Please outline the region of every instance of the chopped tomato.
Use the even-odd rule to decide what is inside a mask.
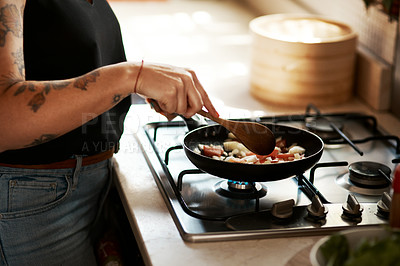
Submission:
[[[222,155],[224,151],[222,147],[220,146],[212,146],[204,145],[203,149],[203,153],[204,155],[209,157],[218,156],[218,157]]]
[[[280,153],[282,154],[277,154],[277,155],[276,157],[280,159],[288,160],[289,158],[294,157],[294,155],[290,153]]]
[[[259,158],[258,156],[259,162],[260,164],[261,162],[261,164],[265,162],[267,160],[268,156],[260,156]]]
[[[280,150],[276,147],[275,147],[274,151],[270,154],[266,156],[269,157],[276,157],[279,153]]]
[[[274,151],[268,155],[259,155],[252,152],[251,151],[247,152],[246,151],[246,156],[255,155],[256,155],[260,162],[261,163],[265,162],[265,160],[269,157],[273,157],[274,159],[279,152],[279,150],[276,146],[274,150]]]
[[[266,158],[271,157],[268,155],[256,155],[257,157],[260,161],[263,160],[264,160],[265,162]]]

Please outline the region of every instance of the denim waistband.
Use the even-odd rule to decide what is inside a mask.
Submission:
[[[76,166],[77,162],[77,156],[75,156],[75,158],[68,159],[63,161],[46,164],[25,165],[23,164],[10,164],[0,163],[0,166],[7,167],[15,168],[32,169],[62,169],[73,168]],[[114,152],[114,149],[112,149],[107,151],[93,155],[84,157],[82,157],[82,161],[81,165],[84,166],[95,164],[102,161],[106,160],[112,157]]]

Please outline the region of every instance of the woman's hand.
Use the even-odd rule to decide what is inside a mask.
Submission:
[[[210,100],[206,92],[200,83],[194,71],[185,68],[181,68],[168,65],[150,64],[145,63],[138,78],[136,89],[136,93],[142,95],[147,98],[153,99],[157,102],[160,110],[155,110],[167,116],[170,114],[180,114],[186,117],[191,117],[200,110],[204,106],[213,116],[218,117],[219,115]]]

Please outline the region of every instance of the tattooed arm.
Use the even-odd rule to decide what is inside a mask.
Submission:
[[[163,112],[170,113],[178,113],[190,117],[204,106],[214,115],[219,116],[193,71],[166,65],[152,64],[144,64],[135,89],[135,81],[139,73],[140,63],[125,62],[100,68],[79,77],[64,80],[52,81],[33,81],[25,79],[25,70],[23,56],[23,11],[25,4],[25,0],[0,0],[0,152],[11,149],[15,149],[37,145],[55,138],[68,132],[108,110],[124,98],[134,92],[158,101]]]
[[[73,79],[58,81],[26,81],[23,56],[23,10],[25,2],[21,0],[0,0],[0,128],[0,152],[5,150],[26,147],[42,143],[73,130],[89,120],[113,107],[118,102],[133,92],[133,79],[134,81],[140,64],[119,64],[98,69],[87,74]]]

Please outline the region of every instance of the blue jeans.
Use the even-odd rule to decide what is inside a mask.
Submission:
[[[81,167],[81,157],[78,157],[76,168],[47,170],[0,167],[0,265],[86,265],[97,265],[92,244],[92,230],[111,183],[111,159],[99,163]]]

